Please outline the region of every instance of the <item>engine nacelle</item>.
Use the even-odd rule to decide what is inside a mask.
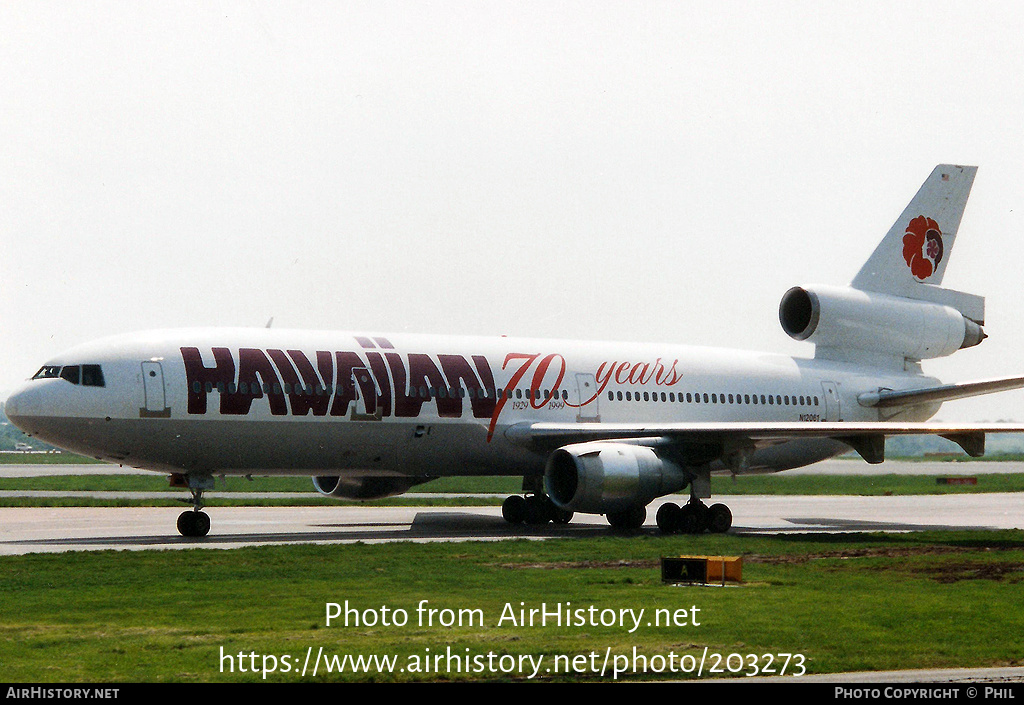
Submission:
[[[414,486],[428,481],[434,478],[398,477],[383,477],[377,476],[359,477],[317,476],[312,478],[314,487],[320,494],[331,497],[358,500],[365,500],[378,499],[402,494]]]
[[[679,466],[658,456],[653,449],[643,446],[618,443],[594,442],[569,445],[555,450],[548,458],[545,470],[545,490],[555,504],[565,509],[586,513],[607,514],[645,505],[656,498],[679,490],[688,484],[690,478]]]
[[[902,297],[839,287],[816,286],[812,288],[793,287],[783,296],[779,310],[780,321],[785,332],[796,340],[804,340],[826,348],[855,349],[896,355],[917,360],[947,356],[960,349],[977,345],[985,336],[981,326],[950,306]]]

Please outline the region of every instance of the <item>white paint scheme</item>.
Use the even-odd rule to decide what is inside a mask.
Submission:
[[[707,509],[696,498],[709,496],[711,472],[771,472],[810,464],[855,448],[868,462],[880,462],[885,435],[927,433],[951,437],[973,454],[983,453],[984,433],[1024,430],[1011,426],[927,424],[943,400],[1024,386],[1024,377],[947,386],[922,372],[920,362],[982,341],[983,298],[939,288],[976,168],[939,165],[849,288],[810,286],[785,299],[779,315],[788,333],[817,343],[814,359],[673,345],[257,329],[194,329],[146,332],[93,342],[57,356],[7,401],[6,415],[28,434],[79,453],[176,476],[192,489],[196,516],[215,474],[310,475],[320,490],[334,496],[366,498],[399,493],[420,482],[446,475],[522,475],[526,492],[541,499],[545,517],[563,521],[565,510],[607,514],[614,525],[639,525],[647,502],[689,486],[699,513]],[[902,244],[908,221],[921,215],[935,220],[943,230],[937,247],[942,259],[927,284],[911,275]],[[69,382],[84,365],[100,365],[104,386]],[[283,387],[290,374],[302,379],[304,394]],[[220,364],[220,385],[197,381]],[[700,528],[729,528],[719,512]],[[183,533],[203,535],[210,525],[181,528]]]

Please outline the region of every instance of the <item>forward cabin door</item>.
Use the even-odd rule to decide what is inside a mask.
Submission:
[[[171,414],[166,404],[166,396],[164,376],[161,364],[155,361],[141,362],[145,403],[140,415],[147,417],[167,417]]]

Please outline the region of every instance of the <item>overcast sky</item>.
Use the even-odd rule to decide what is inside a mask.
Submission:
[[[1,1],[0,12],[0,396],[66,347],[111,334],[164,326],[226,325],[289,327],[663,341],[813,355],[813,347],[786,338],[777,321],[778,300],[790,286],[814,282],[847,284],[936,163],[973,164],[980,168],[944,284],[987,296],[989,340],[925,368],[951,382],[1024,372],[1020,273],[1024,257],[1024,16],[1013,3],[609,2],[38,2]],[[1024,419],[1024,391],[945,405],[943,419]]]

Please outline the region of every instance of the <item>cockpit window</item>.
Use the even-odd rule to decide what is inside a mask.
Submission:
[[[61,378],[76,385],[99,387],[105,387],[105,382],[101,367],[97,364],[87,364],[85,365],[69,365],[65,366],[53,365],[43,366],[31,379],[40,379]]]
[[[31,379],[37,379],[56,378],[60,376],[61,366],[43,366]]]
[[[104,387],[105,385],[103,374],[100,365],[93,364],[82,365],[82,386]]]

